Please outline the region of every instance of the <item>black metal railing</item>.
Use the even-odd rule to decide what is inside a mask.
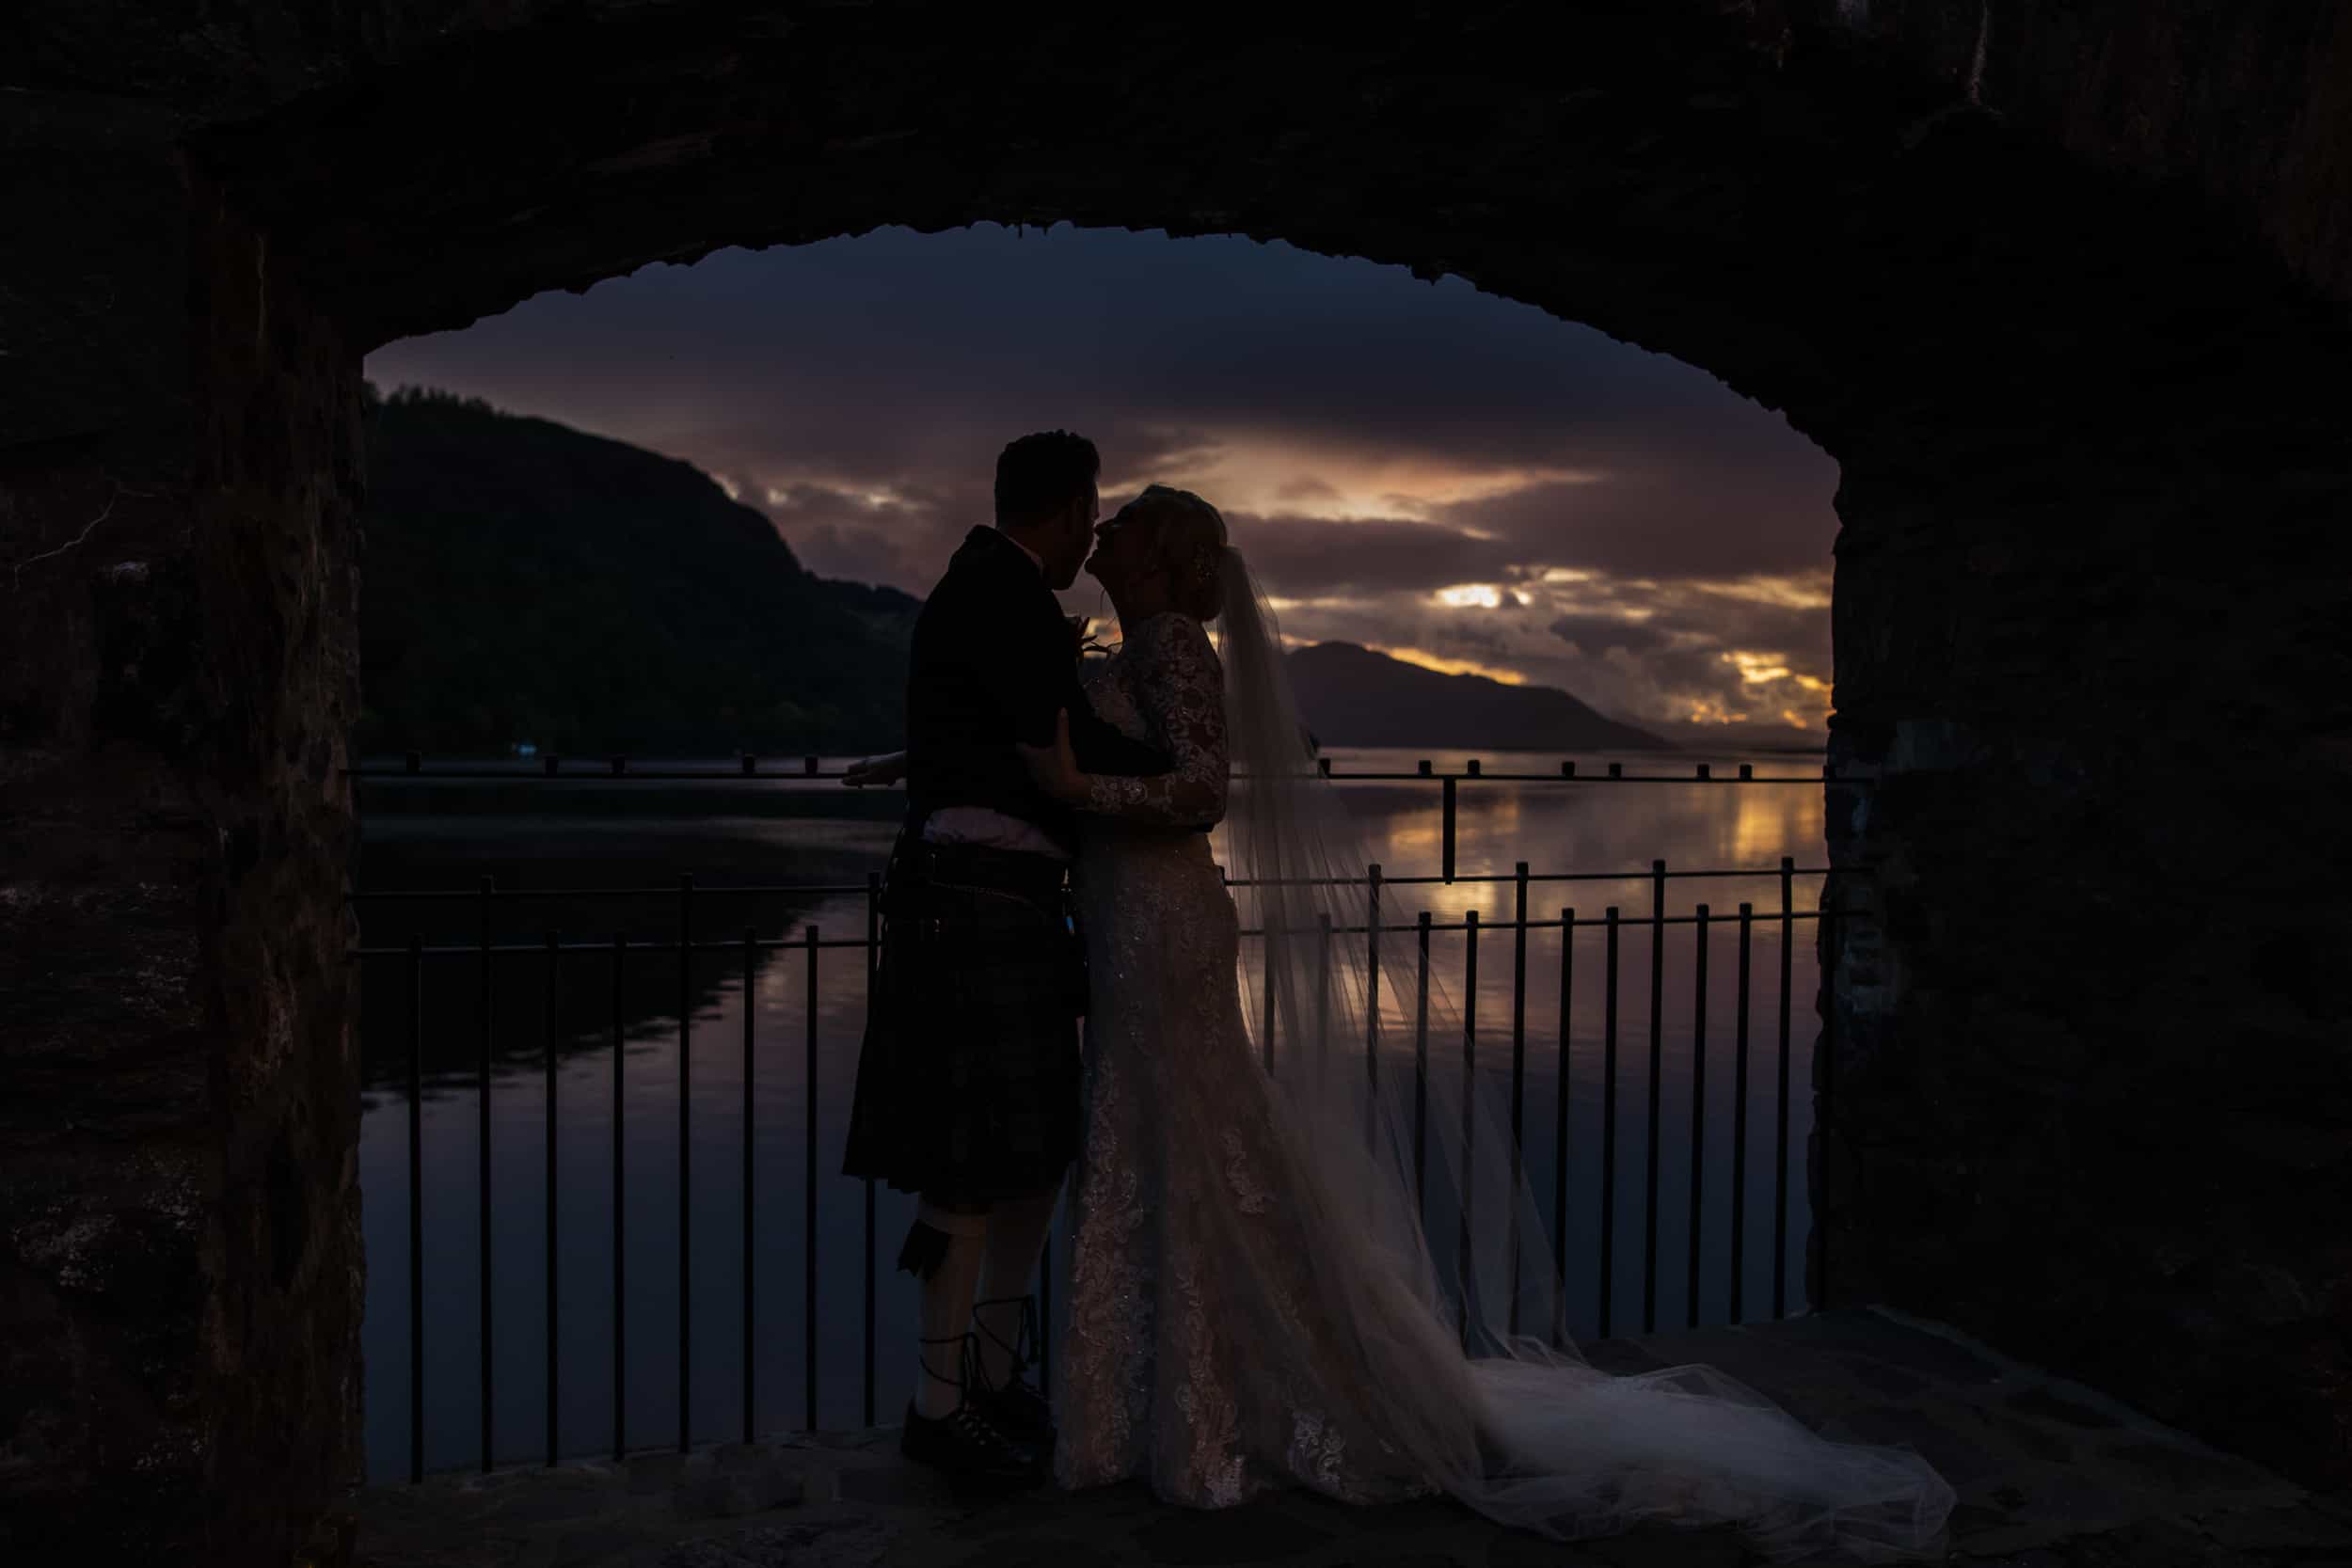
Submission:
[[[677,1449],[691,1449],[692,1101],[696,955],[739,955],[745,995],[741,1040],[741,1434],[749,1443],[760,1431],[755,1391],[754,1076],[760,1057],[751,990],[761,961],[796,954],[803,969],[803,1429],[817,1429],[818,1405],[819,969],[826,951],[863,952],[869,1003],[878,946],[881,872],[858,881],[699,887],[690,875],[669,887],[509,890],[484,877],[475,889],[355,892],[357,903],[473,899],[481,910],[478,940],[358,946],[354,959],[406,961],[410,1479],[424,1475],[424,1302],[427,1260],[421,1176],[426,960],[474,959],[482,1020],[477,1050],[481,1468],[490,1469],[495,1452],[491,1191],[493,1010],[500,964],[536,956],[544,964],[547,1026],[544,1049],[546,1463],[558,1462],[557,1066],[561,977],[565,965],[592,954],[611,958],[613,1454],[628,1452],[623,1049],[627,964],[674,954],[677,964],[678,1240]],[[1789,1216],[1792,955],[1797,923],[1867,916],[1866,910],[1796,909],[1795,879],[1829,874],[1782,856],[1776,867],[1673,870],[1661,859],[1644,872],[1537,872],[1520,861],[1510,873],[1458,874],[1453,847],[1458,782],[1560,784],[1593,775],[1484,773],[1474,761],[1463,774],[1331,774],[1346,780],[1441,781],[1444,867],[1436,875],[1388,876],[1377,863],[1366,867],[1362,925],[1323,926],[1324,942],[1363,937],[1372,993],[1367,1010],[1366,1071],[1377,1080],[1383,1016],[1378,935],[1414,938],[1415,1190],[1425,1185],[1432,937],[1460,933],[1464,943],[1463,1072],[1475,1073],[1480,939],[1508,931],[1514,946],[1510,1036],[1510,1131],[1515,1176],[1523,1168],[1528,1042],[1528,933],[1562,932],[1551,1224],[1557,1336],[1572,1286],[1567,1246],[1568,1164],[1577,931],[1598,930],[1604,939],[1598,1243],[1593,1278],[1601,1338],[1614,1330],[1620,1057],[1620,945],[1629,927],[1649,929],[1641,1329],[1658,1328],[1665,935],[1671,927],[1693,931],[1690,1233],[1685,1271],[1688,1326],[1698,1327],[1702,1261],[1708,958],[1713,934],[1727,927],[1736,942],[1729,1259],[1729,1320],[1744,1322],[1754,932],[1760,922],[1776,927],[1780,955],[1774,1059],[1772,1316],[1787,1315]],[[676,938],[497,941],[493,911],[504,905],[583,899],[675,899]],[[793,935],[763,935],[750,923],[723,936],[696,937],[698,910],[718,899],[863,897],[864,931],[828,937],[812,922]],[[1474,908],[1454,921],[1385,919],[1384,900],[1405,887],[1509,885],[1513,917],[1486,922]],[[1777,878],[1777,908],[1668,914],[1669,881]],[[1552,918],[1531,914],[1533,894],[1549,884],[1645,881],[1649,911],[1631,917],[1613,904],[1597,916],[1563,905]],[[876,1415],[876,1192],[864,1180],[862,1413],[867,1426]],[[422,769],[413,756],[404,770],[352,770],[363,776],[530,779],[535,775],[497,768]],[[762,777],[747,756],[737,772],[673,768],[628,777],[716,780]],[[1607,783],[1710,783],[1704,766],[1695,776],[1625,775],[1613,764]],[[1269,1069],[1275,1048],[1270,1001],[1263,1003],[1258,1031]],[[1051,1323],[1051,1250],[1041,1269],[1041,1319]],[[1743,764],[1739,784],[1815,784],[1822,778],[1756,778]],[[1827,1304],[1826,1259],[1817,1261],[1814,1307]],[[835,779],[808,759],[800,779]],[[1515,1230],[1512,1330],[1518,1329]],[[538,778],[567,777],[551,757]]]

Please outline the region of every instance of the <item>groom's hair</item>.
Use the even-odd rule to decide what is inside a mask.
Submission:
[[[1064,430],[1027,435],[1006,445],[997,461],[994,483],[994,509],[997,527],[1022,527],[1037,522],[1085,493],[1098,478],[1101,465],[1098,451],[1089,439]]]

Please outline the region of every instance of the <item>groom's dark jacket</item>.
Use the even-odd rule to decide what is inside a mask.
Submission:
[[[992,527],[973,528],[920,611],[913,633],[907,701],[909,832],[915,837],[928,815],[949,806],[984,806],[1033,823],[1068,840],[1074,814],[1033,784],[1013,743],[1042,745],[1052,742],[1057,710],[1070,711],[1073,746],[1082,768],[1089,773],[1163,775],[1170,764],[1159,751],[1130,739],[1095,716],[1079,683],[1077,651],[1069,623],[1037,565],[1019,546]]]

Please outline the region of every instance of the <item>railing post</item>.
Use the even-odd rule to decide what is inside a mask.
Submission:
[[[612,1344],[613,1450],[616,1464],[626,1457],[627,1384],[626,1380],[625,1193],[625,972],[626,934],[616,933],[612,939],[612,976],[611,1023],[612,1117]]]
[[[1478,962],[1479,911],[1473,908],[1465,912],[1466,969],[1463,1014],[1463,1074],[1461,1212],[1456,1263],[1462,1291],[1459,1311],[1459,1327],[1465,1350],[1469,1342],[1469,1317],[1477,1277],[1472,1249],[1475,1191],[1475,1059]]]
[[[1274,1048],[1276,1007],[1276,983],[1273,931],[1274,914],[1266,894],[1260,890],[1258,900],[1261,913],[1262,974],[1261,1041],[1263,1069],[1271,1076],[1274,1069]]]
[[[423,1302],[423,1227],[421,1171],[421,1063],[423,1034],[423,948],[421,936],[411,934],[409,948],[410,1041],[407,1108],[410,1355],[410,1466],[412,1482],[421,1481],[423,1464],[424,1312]]]
[[[1555,1121],[1555,1171],[1554,1175],[1553,1257],[1556,1274],[1554,1343],[1563,1343],[1567,1337],[1566,1257],[1566,1210],[1569,1114],[1573,1067],[1573,944],[1576,924],[1575,909],[1568,907],[1561,910],[1562,949],[1560,971],[1560,1021],[1557,1046],[1558,1076]]]
[[[1442,840],[1441,845],[1442,879],[1449,885],[1455,880],[1456,869],[1457,796],[1457,779],[1449,773],[1442,781]]]
[[[1427,910],[1419,911],[1417,927],[1419,964],[1417,994],[1414,1160],[1417,1215],[1423,1208],[1425,1188],[1426,1119],[1431,915]]]
[[[1840,958],[1836,908],[1831,896],[1821,900],[1821,942],[1827,962],[1820,996],[1820,1060],[1816,1073],[1816,1114],[1814,1136],[1820,1154],[1820,1196],[1827,1198],[1835,1109],[1833,1092],[1836,1066],[1836,976]],[[1828,1276],[1830,1225],[1826,1202],[1814,1212],[1812,1227],[1813,1275],[1810,1306],[1815,1312],[1829,1309]]]
[[[692,1017],[691,965],[691,907],[694,879],[689,873],[679,876],[678,929],[679,934],[677,1078],[678,1119],[678,1452],[691,1451],[691,1035]]]
[[[742,1019],[741,1302],[741,1393],[743,1443],[750,1444],[755,1439],[755,1099],[757,938],[755,927],[746,924],[740,940],[743,974],[741,1004]]]
[[[1598,1338],[1610,1338],[1613,1316],[1618,1058],[1618,1018],[1620,931],[1618,907],[1612,905],[1605,909],[1604,1046],[1598,1298]]]
[[[1710,914],[1708,904],[1699,903],[1695,908],[1693,1015],[1692,1054],[1692,1158],[1687,1270],[1687,1327],[1699,1327],[1700,1310],[1707,1049],[1708,956]]]
[[[1318,911],[1317,994],[1315,1018],[1316,1037],[1316,1070],[1319,1074],[1327,1069],[1329,1044],[1330,974],[1332,951],[1333,928],[1329,912]]]
[[[1735,1326],[1744,1321],[1747,1147],[1751,1008],[1753,905],[1743,901],[1738,908],[1737,976],[1735,1023],[1729,1319]]]
[[[546,1438],[547,1464],[552,1467],[558,1460],[559,1284],[558,1251],[557,1059],[560,1032],[560,938],[552,929],[546,936],[547,974],[547,1007],[544,1072],[545,1240],[544,1277],[545,1281]]]
[[[1379,969],[1382,867],[1375,861],[1367,869],[1367,999],[1366,1034],[1367,1104],[1365,1132],[1368,1148],[1376,1139],[1378,1124],[1378,1045],[1380,1020]]]
[[[1508,1205],[1508,1331],[1516,1336],[1519,1329],[1520,1216],[1515,1197],[1524,1175],[1524,1116],[1529,863],[1521,860],[1515,864],[1514,903],[1514,959],[1512,1031],[1511,1148],[1510,1152],[1512,1202]]]
[[[480,1034],[478,1066],[478,1175],[480,1439],[482,1470],[485,1473],[492,1467],[494,1419],[494,1362],[492,1279],[491,1162],[491,1059],[494,1010],[492,925],[495,877],[481,878],[480,973]]]
[[[1652,890],[1647,1082],[1643,1325],[1645,1334],[1656,1331],[1660,1180],[1661,1110],[1662,1078],[1663,946],[1665,932],[1666,862],[1655,859],[1652,863]]]
[[[817,1204],[818,1184],[818,1006],[819,929],[813,924],[805,928],[804,1187],[805,1263],[804,1298],[804,1431],[815,1432],[818,1426],[818,1243]]]
[[[1793,857],[1783,856],[1780,866],[1781,912],[1772,1290],[1774,1318],[1786,1316],[1787,1258],[1789,1187],[1790,1005],[1793,937]]]
[[[877,1299],[876,1183],[872,1176],[863,1180],[864,1280],[863,1294],[863,1377],[862,1408],[864,1426],[873,1427],[876,1410]],[[873,1007],[879,963],[882,883],[882,873],[869,870],[866,879],[866,1007],[869,1017]],[[1041,1329],[1041,1339],[1051,1336]]]

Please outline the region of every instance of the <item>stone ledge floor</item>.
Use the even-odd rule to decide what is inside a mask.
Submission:
[[[1127,1565],[1264,1564],[1294,1568],[1732,1568],[1752,1558],[1724,1531],[1655,1531],[1567,1546],[1495,1526],[1447,1501],[1356,1510],[1295,1492],[1214,1513],[1160,1505],[1141,1485],[996,1497],[961,1496],[940,1476],[899,1460],[895,1428],[606,1461],[438,1478],[355,1491],[347,1507],[361,1568],[1084,1568]],[[1961,1497],[1950,1526],[1951,1563],[2019,1568],[2352,1568],[2352,1498],[2315,1497],[2251,1464],[2207,1448],[2084,1387],[2027,1368],[1942,1326],[1874,1309],[1851,1309],[1769,1324],[1616,1340],[1586,1348],[1595,1364],[1621,1372],[1694,1361],[1712,1364],[1766,1394],[1825,1436],[1912,1444],[1940,1468]]]

